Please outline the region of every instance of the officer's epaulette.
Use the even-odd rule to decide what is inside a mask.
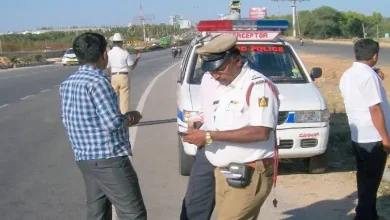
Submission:
[[[251,81],[255,84],[262,84],[266,82],[265,79],[264,79],[259,75],[253,75],[251,79]]]

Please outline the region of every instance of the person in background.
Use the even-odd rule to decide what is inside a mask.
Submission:
[[[205,154],[205,149],[203,146],[198,148],[193,166],[192,167],[185,196],[183,200],[180,220],[206,220],[210,219],[215,206],[215,184],[214,171],[215,167],[210,163]],[[195,69],[195,74],[199,75],[203,73],[200,86],[200,109],[198,115],[189,118],[189,122],[188,125],[190,129],[194,127],[194,122],[200,122],[209,127],[212,127],[213,119],[213,99],[218,83],[218,82],[213,79],[209,72],[204,72],[201,68],[201,60],[199,57]]]
[[[73,43],[73,48],[77,57],[81,64],[78,70],[65,80],[60,87],[62,114],[62,121],[68,134],[77,165],[81,172],[84,179],[87,199],[87,220],[111,220],[111,204],[115,206],[119,220],[147,220],[147,214],[141,193],[137,175],[129,159],[131,152],[128,127],[138,123],[142,116],[138,111],[131,111],[124,114],[120,113],[116,95],[104,70],[107,65],[108,59],[106,50],[107,42],[102,35],[95,33],[85,33],[77,37]]]
[[[116,33],[110,38],[113,42],[113,48],[108,52],[108,63],[106,71],[111,77],[111,83],[115,91],[119,98],[120,104],[120,108],[122,115],[130,110],[130,70],[134,70],[142,54],[137,53],[135,62],[132,58],[129,52],[123,48],[124,39],[120,33]]]
[[[390,151],[390,139],[389,135],[390,123],[390,108],[386,93],[382,83],[383,73],[377,74],[373,68],[376,64],[378,60],[379,50],[379,44],[371,39],[361,39],[356,42],[354,46],[354,51],[356,60],[350,68],[344,72],[340,80],[339,87],[343,98],[351,132],[352,147],[356,158],[357,170],[356,176],[357,180],[358,198],[358,204],[356,208],[356,215],[355,220],[373,220],[384,219],[383,217],[379,217],[376,209],[377,193],[384,172],[387,156]]]

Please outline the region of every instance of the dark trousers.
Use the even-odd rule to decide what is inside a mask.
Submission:
[[[192,168],[185,196],[183,200],[182,206],[182,210],[180,220],[210,220],[215,204],[215,180],[214,173],[215,167],[210,163],[206,157],[205,152],[205,147],[199,149],[195,157],[195,161]]]
[[[366,143],[360,143],[352,142],[353,150],[356,158],[357,170],[356,176],[357,180],[358,196],[358,204],[355,210],[356,214],[355,220],[374,220],[378,219],[377,208],[376,210],[377,192],[382,178],[386,163],[387,155],[383,149],[382,142]]]
[[[117,216],[119,220],[147,220],[147,214],[140,189],[137,175],[129,159],[130,158],[126,156],[106,159],[83,161],[76,162],[83,176],[85,184],[87,200],[87,220],[112,220],[111,209],[111,204],[115,205]]]

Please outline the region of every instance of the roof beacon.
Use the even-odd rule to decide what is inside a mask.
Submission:
[[[236,35],[239,41],[272,41],[279,35],[281,31],[288,30],[289,24],[287,20],[205,20],[199,22],[197,28],[204,36],[208,35],[215,36],[221,34],[227,33]]]

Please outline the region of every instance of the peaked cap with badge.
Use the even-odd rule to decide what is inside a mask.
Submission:
[[[221,34],[212,39],[209,43],[201,47],[196,51],[199,55],[202,60],[202,64],[201,66],[202,70],[206,72],[209,71],[214,70],[221,66],[224,62],[229,56],[230,52],[236,48],[237,36],[230,34]]]

